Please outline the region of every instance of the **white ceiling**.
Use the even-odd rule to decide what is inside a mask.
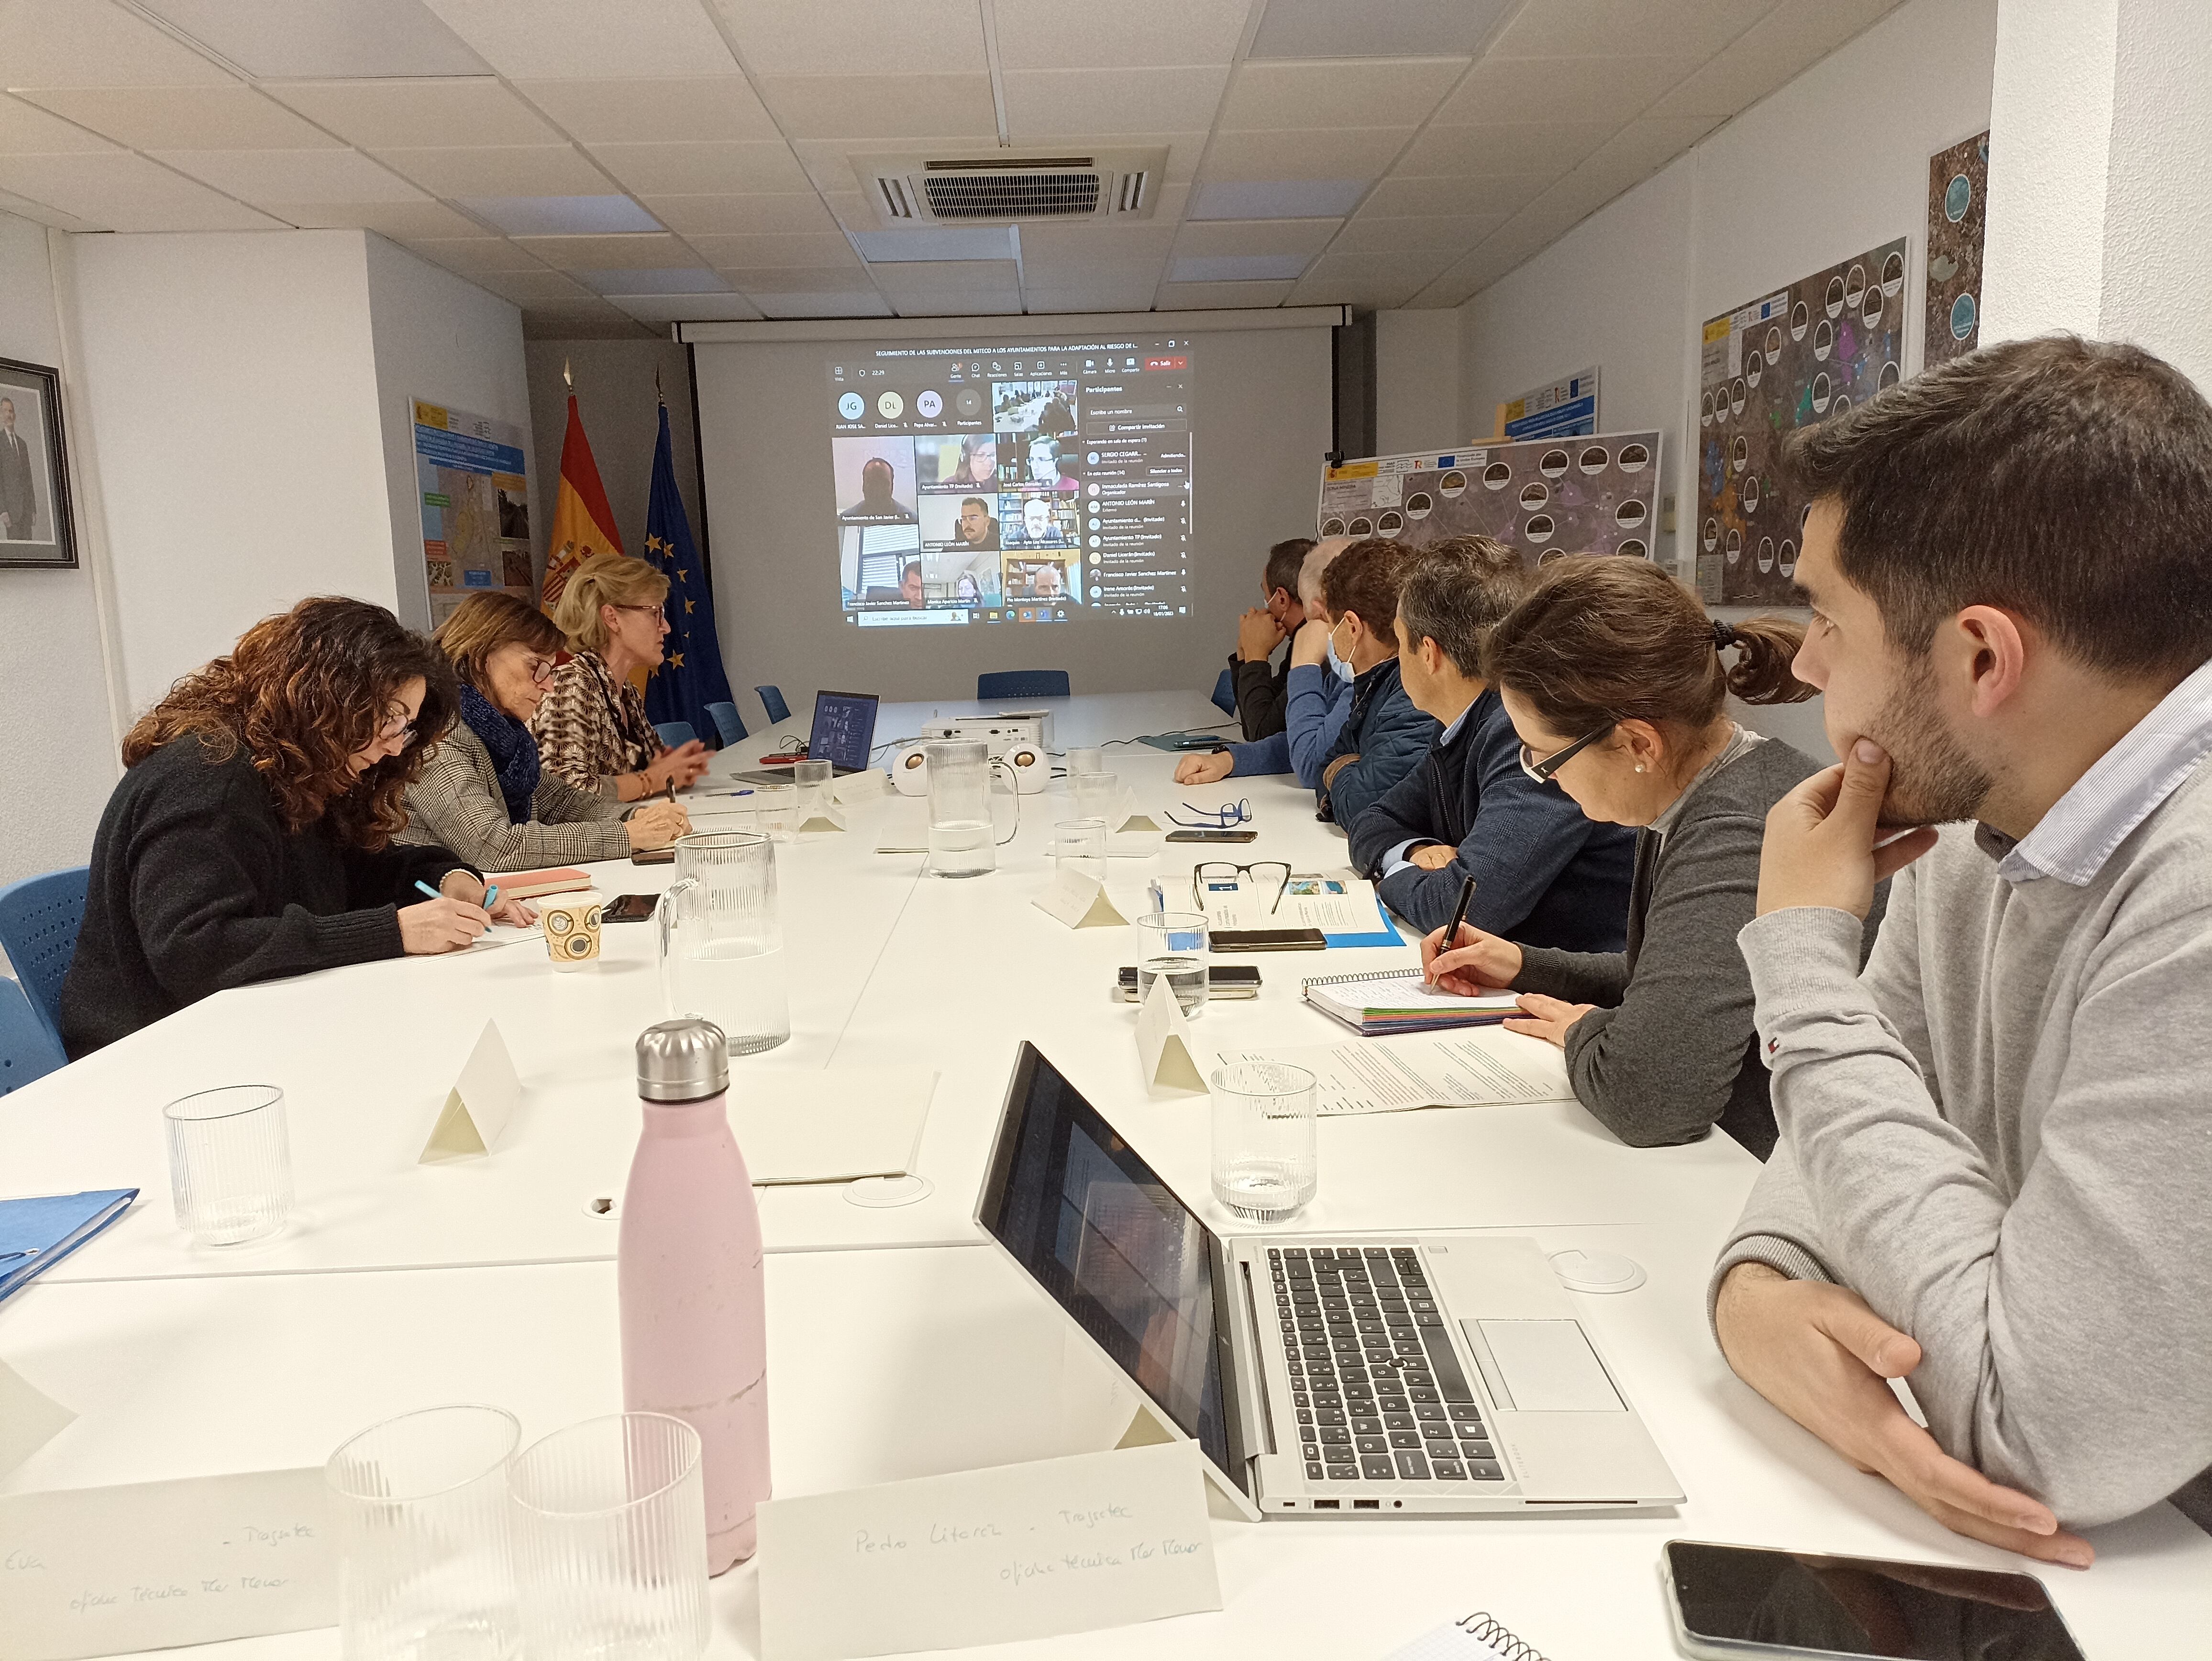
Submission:
[[[352,227],[377,230],[521,307],[533,336],[641,333],[683,319],[994,313],[1346,303],[1363,307],[1455,306],[1894,7],[1895,0],[0,0],[0,207],[75,232]],[[1167,179],[1146,222],[886,231],[866,205],[854,151],[986,154],[1163,149]]]

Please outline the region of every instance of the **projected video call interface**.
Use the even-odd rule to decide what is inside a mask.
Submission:
[[[1086,615],[1172,617],[1188,614],[1191,520],[1190,342],[1181,338],[1008,347],[847,347],[829,369],[841,604],[850,623],[864,627],[1071,621]]]

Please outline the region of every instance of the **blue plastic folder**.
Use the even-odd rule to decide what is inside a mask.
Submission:
[[[1373,932],[1326,934],[1325,938],[1328,948],[1392,946],[1404,944],[1403,937],[1378,898],[1376,928]]]
[[[4,1299],[112,1224],[127,1210],[140,1191],[135,1189],[0,1200],[0,1301]]]

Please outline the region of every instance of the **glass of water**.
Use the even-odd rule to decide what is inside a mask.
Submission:
[[[1317,1084],[1312,1073],[1285,1062],[1249,1061],[1224,1064],[1211,1074],[1212,1184],[1215,1197],[1237,1218],[1259,1223],[1288,1220],[1311,1200],[1317,1186]]]
[[[750,802],[755,812],[755,823],[760,833],[780,842],[791,840],[800,818],[802,793],[797,785],[769,784],[758,787]]]
[[[1103,772],[1103,752],[1101,747],[1073,747],[1066,751],[1066,773],[1071,781],[1077,776],[1087,774],[1096,774]]]
[[[798,794],[798,805],[793,821],[794,827],[802,826],[816,816],[826,813],[832,805],[830,794],[834,771],[832,764],[825,760],[801,760],[793,765],[793,782]]]
[[[272,1085],[243,1085],[204,1091],[168,1103],[164,1109],[175,1220],[201,1244],[221,1247],[260,1239],[276,1232],[291,1215],[294,1193],[283,1092]]]
[[[1116,774],[1093,772],[1073,775],[1072,790],[1078,818],[1097,818],[1107,823],[1109,832],[1116,827],[1116,812],[1120,800],[1120,782]]]
[[[1138,993],[1140,1004],[1150,995],[1154,980],[1164,976],[1186,1019],[1204,1014],[1208,997],[1209,943],[1206,918],[1200,912],[1170,912],[1142,913],[1133,921],[1138,934]]]
[[[1056,875],[1072,872],[1103,884],[1105,879],[1107,827],[1102,819],[1079,819],[1059,822],[1054,828],[1054,861]]]

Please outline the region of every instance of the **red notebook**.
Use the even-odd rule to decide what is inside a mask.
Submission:
[[[496,885],[502,895],[524,899],[568,891],[584,890],[592,887],[592,879],[586,872],[573,867],[489,875],[485,880]]]

